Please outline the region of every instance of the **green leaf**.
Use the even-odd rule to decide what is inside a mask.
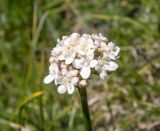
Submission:
[[[43,91],[39,91],[37,92],[36,92],[27,97],[22,101],[21,101],[17,107],[17,110],[21,109],[23,107],[28,103],[34,99],[38,97],[39,97],[45,93]]]

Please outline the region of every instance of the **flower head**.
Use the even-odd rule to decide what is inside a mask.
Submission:
[[[101,34],[91,34],[93,35],[85,34],[81,35],[77,33],[74,33],[69,36],[63,36],[61,40],[59,39],[57,40],[57,44],[55,48],[52,49],[50,60],[49,75],[44,78],[44,83],[48,84],[49,83],[53,81],[54,81],[55,85],[58,85],[58,92],[61,94],[68,92],[68,94],[72,94],[74,91],[76,86],[86,86],[88,81],[88,80],[93,73],[99,75],[101,79],[103,79],[107,76],[108,72],[110,72],[115,71],[118,67],[118,63],[117,65],[116,60],[120,51],[120,48],[113,43],[108,41],[106,37],[105,37]]]

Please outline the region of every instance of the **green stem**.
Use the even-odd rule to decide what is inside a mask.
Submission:
[[[83,88],[78,88],[79,90],[80,97],[81,101],[81,105],[82,109],[84,122],[85,126],[85,130],[88,131],[92,131],[92,127],[91,122],[89,110],[87,98],[87,92],[85,87]]]

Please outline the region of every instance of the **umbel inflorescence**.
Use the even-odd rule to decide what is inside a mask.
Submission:
[[[49,71],[49,75],[44,78],[44,83],[48,84],[49,83],[53,81],[54,81],[55,85],[58,85],[58,92],[62,94],[66,92],[68,92],[68,94],[72,94],[74,91],[76,86],[82,87],[87,85],[88,81],[90,78],[92,74],[96,74],[100,76],[101,79],[103,79],[108,75],[108,71],[109,72],[115,71],[118,67],[118,64],[115,62],[118,57],[119,52],[120,48],[113,43],[108,41],[106,37],[105,37],[101,34],[95,34],[89,35],[91,34],[85,34],[81,35],[77,33],[73,33],[69,36],[63,36],[61,40],[59,39],[57,40],[57,44],[55,48],[54,47],[51,53]]]

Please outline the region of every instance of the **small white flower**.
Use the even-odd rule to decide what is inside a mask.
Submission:
[[[57,64],[56,63],[52,63],[49,68],[49,73],[50,71],[49,75],[44,78],[44,83],[47,84],[48,84],[57,78],[58,78],[59,69]]]
[[[74,47],[70,47],[64,50],[63,51],[61,55],[59,56],[59,60],[62,60],[60,61],[65,60],[65,64],[67,64],[67,65],[72,63],[76,55],[76,53]]]
[[[61,78],[60,76],[59,79],[57,81],[58,85],[59,84],[64,86],[60,86],[58,87],[60,88],[58,92],[60,91],[65,92],[66,91],[69,93],[67,94],[72,94],[75,89],[75,84],[76,86],[79,80],[79,77],[75,77],[77,76],[77,70],[67,70],[65,74],[62,74]],[[63,90],[61,90],[62,88],[63,87]]]
[[[52,51],[52,53],[50,53],[54,56],[57,56],[62,53],[62,47],[60,46],[56,46]]]
[[[118,58],[119,51],[120,53],[120,48],[116,46],[113,42],[108,42],[107,38],[105,37],[101,34],[91,34],[93,35],[85,34],[81,35],[77,33],[74,33],[69,36],[63,36],[61,40],[59,39],[57,40],[57,44],[55,48],[53,48],[51,55],[52,55],[50,59],[49,75],[44,78],[44,83],[48,84],[49,83],[53,81],[57,85],[59,85],[57,91],[61,94],[68,92],[68,94],[72,94],[74,91],[76,86],[87,86],[88,80],[89,79],[90,79],[93,72],[100,76],[101,79],[103,79],[107,76],[109,71],[110,72],[114,71],[118,68],[118,64],[114,61]]]
[[[90,77],[91,73],[91,68],[94,68],[98,63],[98,61],[96,60],[92,60],[90,61],[84,61],[82,64],[82,68],[80,72],[81,75],[83,79],[88,79]]]
[[[118,55],[120,51],[120,48],[116,46],[115,45],[113,42],[109,42],[108,44],[108,48],[106,49],[105,50],[104,54],[105,56],[110,58],[111,59],[116,60]]]
[[[91,73],[91,69],[89,68],[93,68],[98,64],[98,60],[93,59],[95,60],[90,60],[82,58],[83,59],[77,59],[73,62],[73,66],[77,69],[82,69],[80,71],[80,75],[81,75],[83,79],[88,79]]]
[[[94,40],[103,41],[107,41],[107,38],[105,37],[100,33],[98,35],[96,34],[92,34],[92,36]]]
[[[83,35],[80,39],[79,44],[77,50],[77,51],[80,55],[87,56],[94,56],[94,52],[95,48],[92,38],[88,35],[84,34],[86,35]]]
[[[118,64],[112,61],[108,62],[105,66],[104,64],[104,69],[108,71],[114,71],[118,68]]]
[[[118,63],[117,65],[116,63],[112,61],[108,61],[105,59],[101,59],[100,61],[99,59],[99,64],[95,67],[95,71],[96,69],[100,74],[100,78],[104,79],[107,74],[107,72],[115,71],[118,67]]]

